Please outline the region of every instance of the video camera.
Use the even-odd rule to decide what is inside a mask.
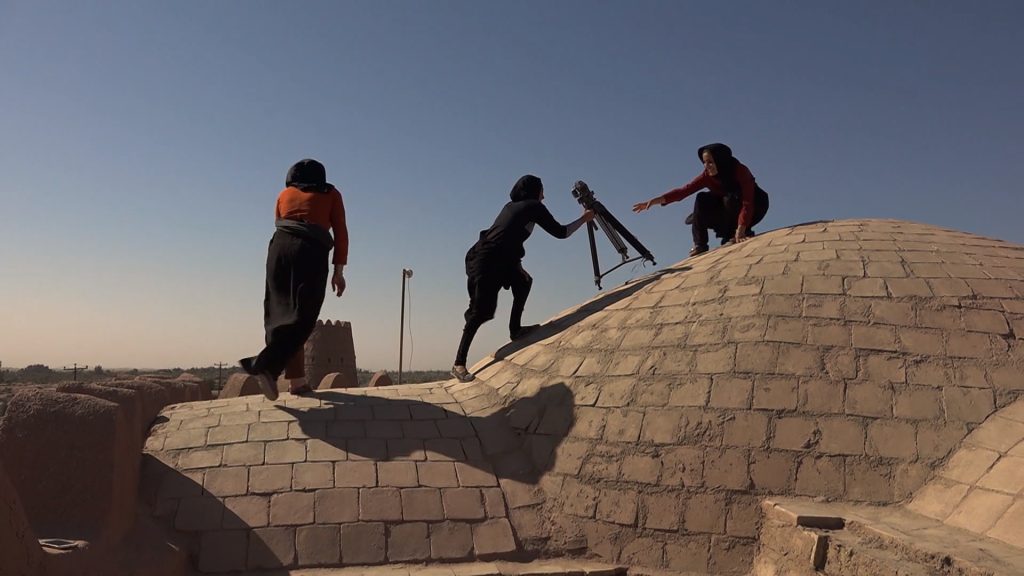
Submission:
[[[595,214],[594,220],[588,223],[587,228],[594,272],[595,285],[601,290],[601,279],[606,275],[625,264],[638,260],[648,261],[656,265],[653,255],[613,216],[601,202],[596,199],[594,193],[584,181],[577,181],[574,185],[571,192],[573,196],[585,209],[592,210]],[[617,265],[602,273],[599,265],[594,232],[599,226],[623,260]],[[629,258],[628,248],[623,241],[623,237],[636,249],[640,256]]]

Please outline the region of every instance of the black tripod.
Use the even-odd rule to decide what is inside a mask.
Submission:
[[[584,208],[594,211],[595,215],[594,220],[588,223],[587,227],[594,272],[594,280],[598,289],[602,289],[601,280],[604,276],[626,264],[639,260],[649,261],[652,265],[656,265],[653,255],[612,215],[602,203],[596,200],[593,193],[585,182],[578,181],[573,185],[572,194]],[[622,259],[620,263],[603,273],[600,270],[595,239],[595,231],[599,225]],[[629,259],[628,247],[623,243],[623,237],[640,255]]]

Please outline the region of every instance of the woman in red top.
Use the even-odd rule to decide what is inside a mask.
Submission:
[[[328,275],[328,256],[332,248],[334,269],[330,281],[332,289],[339,298],[346,288],[342,270],[347,263],[348,238],[343,201],[339,191],[326,180],[325,166],[313,159],[304,159],[292,166],[286,176],[286,187],[279,195],[275,211],[275,232],[268,248],[264,310],[266,346],[257,356],[242,359],[239,363],[246,372],[257,377],[263,393],[272,400],[277,398],[276,380],[283,371],[293,383],[290,391],[295,394],[310,392],[311,388],[303,382],[304,370],[303,346],[314,329],[324,300]]]
[[[704,171],[689,183],[645,202],[638,203],[633,206],[633,211],[639,213],[655,205],[664,205],[681,200],[704,188],[711,190],[697,194],[693,213],[685,220],[691,225],[694,245],[689,254],[693,256],[708,251],[708,229],[714,230],[723,243],[741,242],[754,235],[752,227],[762,220],[769,207],[768,195],[757,185],[749,169],[734,157],[730,148],[722,143],[714,143],[698,148],[698,155],[704,166]]]

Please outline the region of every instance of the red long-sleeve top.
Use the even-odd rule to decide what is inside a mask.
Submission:
[[[349,244],[344,205],[340,192],[334,187],[323,193],[301,190],[294,187],[287,187],[279,195],[275,209],[275,218],[302,221],[318,225],[327,230],[333,230],[334,245],[333,264],[346,266]]]
[[[754,213],[754,202],[756,185],[754,177],[748,168],[736,160],[735,173],[736,179],[740,187],[741,208],[738,219],[738,225],[748,229]],[[706,171],[702,171],[699,175],[686,185],[669,191],[661,196],[665,204],[679,201],[704,188],[708,188],[714,195],[723,196],[727,194],[718,178],[708,175]]]

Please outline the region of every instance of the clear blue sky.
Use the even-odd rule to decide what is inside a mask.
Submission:
[[[773,198],[761,231],[816,219],[875,217],[910,219],[1024,243],[1020,194],[1024,165],[1024,55],[1019,29],[1024,19],[1022,2],[817,2],[573,1],[205,2],[0,0],[0,360],[8,367],[33,363],[152,367],[211,365],[257,352],[262,343],[263,266],[275,201],[289,164],[304,156],[320,159],[346,199],[351,240],[348,290],[341,300],[329,295],[321,317],[352,321],[359,367],[396,369],[402,267],[414,268],[411,290],[412,369],[450,367],[467,303],[462,255],[501,208],[515,179],[528,172],[542,177],[551,211],[565,223],[581,211],[568,192],[575,179],[586,179],[604,203],[668,266],[684,258],[691,241],[682,221],[693,200],[635,215],[630,206],[688,181],[701,170],[694,150],[709,141],[727,142]],[[527,244],[526,267],[536,278],[525,320],[538,322],[595,294],[584,232],[560,242],[538,230]],[[504,342],[511,297],[505,292],[495,320],[484,326],[470,354],[471,364]],[[644,271],[626,268],[610,276],[606,289]]]

